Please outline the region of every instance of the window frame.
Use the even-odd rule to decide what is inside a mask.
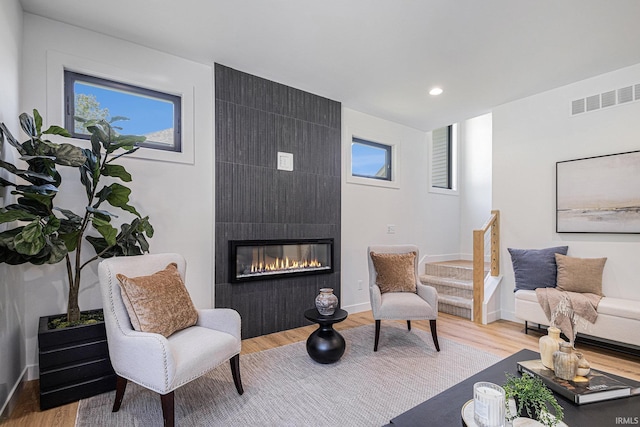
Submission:
[[[342,146],[343,158],[342,162],[345,180],[345,184],[352,184],[391,189],[400,189],[400,159],[401,153],[400,146],[402,141],[391,135],[372,130],[359,127],[345,126],[343,130]],[[391,147],[391,180],[386,180],[367,178],[352,175],[352,143],[354,137],[357,138]]]
[[[73,138],[89,140],[90,134],[77,133],[75,130],[75,96],[74,83],[79,82],[94,84],[107,89],[112,89],[115,91],[139,95],[170,102],[173,106],[173,145],[164,144],[150,140],[137,144],[142,147],[171,152],[182,153],[182,134],[181,127],[182,105],[182,100],[180,96],[146,88],[128,83],[121,82],[71,70],[65,68],[63,71],[64,86],[64,119],[65,127],[71,134]]]
[[[456,195],[458,194],[458,160],[457,156],[458,150],[458,124],[452,124],[437,129],[447,128],[448,140],[448,144],[447,148],[448,154],[448,163],[447,167],[448,181],[448,187],[443,187],[435,186],[433,180],[434,158],[434,148],[433,133],[435,130],[431,132],[431,138],[429,146],[429,192],[441,194]]]
[[[393,146],[386,144],[373,141],[352,135],[351,142],[351,163],[350,161],[351,176],[359,178],[391,182],[393,177],[394,170],[393,163]],[[384,150],[385,154],[385,162],[384,167],[386,170],[386,176],[382,176],[359,174],[353,172],[353,143],[355,143],[367,146]]]

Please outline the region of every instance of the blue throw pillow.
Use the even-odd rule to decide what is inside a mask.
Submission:
[[[557,269],[555,254],[567,255],[568,246],[560,246],[542,249],[518,249],[508,248],[512,261],[515,277],[515,291],[522,289],[531,290],[541,287],[556,287]]]

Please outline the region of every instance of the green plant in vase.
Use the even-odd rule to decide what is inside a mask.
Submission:
[[[21,143],[13,136],[4,123],[0,124],[0,150],[4,149],[6,141],[18,151],[19,157],[28,167],[24,169],[0,158],[0,166],[16,178],[14,182],[0,177],[0,186],[10,188],[15,198],[0,208],[0,224],[10,224],[10,228],[0,233],[0,262],[15,265],[29,263],[36,265],[51,264],[65,261],[69,287],[67,313],[67,324],[75,324],[81,319],[78,301],[82,269],[96,259],[114,256],[138,255],[149,251],[147,237],[153,237],[153,229],[147,216],[143,217],[136,208],[129,204],[130,189],[121,183],[131,182],[132,177],[122,165],[116,164],[117,160],[136,151],[139,143],[146,139],[142,136],[120,135],[114,123],[125,118],[115,117],[110,120],[80,120],[90,134],[90,148],[83,148],[67,143],[56,143],[46,139],[51,135],[71,137],[65,129],[54,125],[42,131],[42,117],[35,109],[32,117],[25,113],[20,115],[21,127],[28,139]],[[80,186],[65,182],[64,191],[86,193],[87,204],[80,209],[60,207],[55,199],[61,189],[62,179],[57,167],[78,167]],[[83,242],[86,238],[95,252],[86,258],[82,256]],[[133,218],[128,222],[122,221],[112,208]],[[119,230],[111,223],[120,222]],[[108,183],[103,183],[105,176],[110,178]]]
[[[549,427],[557,425],[563,418],[563,409],[558,403],[552,391],[538,378],[525,373],[520,378],[507,373],[507,381],[503,386],[506,396],[506,406],[507,418],[511,421],[520,416],[530,418],[536,420]],[[511,398],[515,400],[517,413],[512,415],[509,401]],[[553,415],[548,411],[553,409]]]

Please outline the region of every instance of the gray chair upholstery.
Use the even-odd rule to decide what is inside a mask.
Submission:
[[[375,322],[375,336],[374,351],[378,350],[381,320],[406,320],[408,328],[411,331],[411,320],[429,320],[432,336],[436,349],[440,351],[437,335],[436,322],[438,311],[438,296],[435,288],[422,284],[419,279],[418,273],[419,251],[416,245],[376,245],[368,247],[367,254],[369,273],[369,279],[370,301]],[[383,294],[376,282],[377,274],[370,252],[399,254],[413,252],[417,254],[414,264],[416,286],[417,292],[387,292]]]
[[[99,264],[98,271],[103,303],[106,329],[110,358],[118,378],[113,413],[119,410],[128,380],[160,394],[165,426],[174,426],[174,390],[215,368],[229,359],[236,389],[239,394],[243,393],[239,368],[239,355],[241,348],[241,320],[238,313],[231,309],[210,309],[198,310],[198,319],[196,325],[176,332],[167,338],[159,334],[134,331],[121,294],[119,282],[115,275],[119,273],[131,277],[150,275],[165,268],[168,264],[175,262],[184,281],[187,261],[179,254],[157,254],[136,256],[108,258]]]

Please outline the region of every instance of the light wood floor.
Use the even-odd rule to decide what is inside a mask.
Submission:
[[[459,342],[502,357],[506,357],[524,348],[537,351],[539,335],[534,333],[524,334],[522,324],[501,320],[488,325],[477,325],[467,320],[441,313],[438,319],[438,336]],[[39,411],[38,390],[38,381],[30,381],[20,395],[19,403],[9,418],[1,426],[59,426],[74,427],[78,404],[74,403],[45,411]],[[640,381],[640,357],[628,356],[578,344],[577,346],[594,368],[635,379]],[[312,325],[245,340],[242,344],[242,354],[247,354],[277,347],[305,340],[318,325]],[[349,315],[345,321],[335,325],[336,330],[342,330],[373,323],[371,311]],[[429,323],[425,321],[413,321],[412,326],[429,332]],[[384,322],[380,333],[384,334]]]

